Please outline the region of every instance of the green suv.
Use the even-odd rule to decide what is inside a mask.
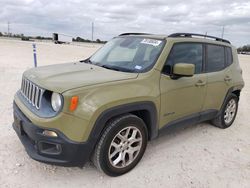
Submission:
[[[230,127],[236,117],[240,93],[244,85],[242,77],[242,71],[239,65],[236,49],[227,40],[215,37],[189,33],[176,33],[168,36],[134,33],[126,33],[115,37],[89,58],[78,62],[47,66],[31,69],[24,72],[22,79],[21,89],[16,93],[13,104],[14,112],[14,121],[13,126],[30,157],[38,161],[65,166],[83,166],[85,162],[91,160],[98,169],[111,176],[116,176],[126,173],[136,166],[144,154],[148,141],[155,139],[158,135],[169,127],[188,124],[194,124],[209,120],[214,125],[220,128]]]

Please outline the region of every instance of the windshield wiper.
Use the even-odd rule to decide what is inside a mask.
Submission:
[[[112,66],[106,65],[100,65],[101,67],[112,70],[121,71],[117,68]]]
[[[100,65],[101,67],[112,70],[126,72],[135,72],[132,70],[127,68],[121,67],[110,65]]]
[[[90,58],[86,59],[79,62],[82,62],[90,64],[101,67],[112,70],[126,72],[135,72],[132,70],[127,68],[121,67],[110,65],[105,65],[104,63],[104,65],[100,63],[91,61]]]
[[[90,59],[90,58],[87,59],[79,61],[82,63],[82,62],[90,64],[94,64],[93,63]]]

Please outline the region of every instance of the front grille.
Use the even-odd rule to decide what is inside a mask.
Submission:
[[[28,79],[24,78],[22,80],[21,88],[21,92],[25,99],[33,106],[37,109],[39,110],[40,109],[42,96],[44,92],[44,89],[41,88],[30,81]]]

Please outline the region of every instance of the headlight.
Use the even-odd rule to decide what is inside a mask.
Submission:
[[[57,112],[59,111],[62,105],[62,99],[60,94],[53,92],[52,96],[51,97],[51,104],[54,111]]]

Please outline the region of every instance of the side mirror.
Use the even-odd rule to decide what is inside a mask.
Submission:
[[[195,65],[193,64],[182,63],[178,63],[174,65],[173,70],[173,76],[176,77],[190,77],[194,75],[195,69]]]

